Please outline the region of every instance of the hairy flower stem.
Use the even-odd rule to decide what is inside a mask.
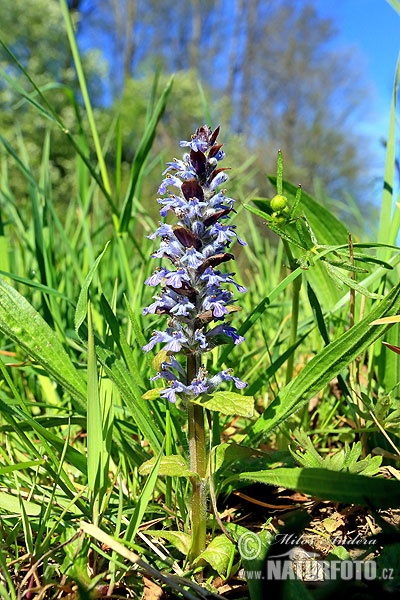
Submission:
[[[292,288],[292,301],[291,324],[289,347],[295,344],[297,340],[297,335],[299,311],[300,295],[302,280],[301,274],[293,281]],[[288,258],[290,271],[294,271],[297,267],[297,262],[292,253],[289,245],[286,240],[282,240]],[[288,359],[287,363],[286,378],[286,384],[292,380],[294,367],[294,353],[292,353]]]
[[[188,430],[190,465],[190,470],[197,475],[191,477],[192,489],[192,511],[191,515],[192,529],[192,543],[189,555],[189,561],[191,562],[197,558],[206,547],[207,502],[207,485],[206,481],[207,471],[207,451],[205,435],[205,416],[203,407],[192,402],[188,402]],[[199,368],[196,357],[192,355],[187,357],[187,374],[189,383],[194,378]]]

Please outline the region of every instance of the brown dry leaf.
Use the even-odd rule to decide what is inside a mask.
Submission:
[[[163,591],[161,587],[150,579],[143,575],[144,589],[143,600],[161,600],[163,597]]]

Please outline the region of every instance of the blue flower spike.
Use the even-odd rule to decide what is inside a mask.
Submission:
[[[234,241],[246,245],[237,235],[235,226],[227,223],[235,204],[234,200],[225,196],[225,191],[216,189],[228,180],[226,169],[218,166],[225,156],[221,144],[217,143],[219,127],[213,131],[206,125],[199,128],[189,141],[181,141],[179,146],[190,149],[180,160],[176,159],[168,163],[164,173],[165,177],[158,190],[161,197],[156,201],[161,205],[160,214],[163,220],[155,232],[148,237],[153,240],[160,238],[160,248],[151,256],[158,259],[163,258],[169,261],[168,267],[159,268],[144,282],[151,287],[161,286],[161,292],[153,297],[154,302],[144,309],[144,314],[164,314],[169,316],[168,326],[164,332],[154,331],[150,340],[142,349],[147,352],[159,343],[168,355],[170,361],[161,363],[157,375],[151,379],[164,378],[170,385],[159,394],[174,404],[179,399],[186,401],[193,399],[202,394],[212,393],[223,381],[232,381],[237,389],[245,388],[247,384],[231,374],[231,368],[212,376],[201,366],[201,356],[219,343],[241,344],[245,339],[238,334],[235,328],[223,322],[230,312],[229,307],[234,301],[234,294],[222,286],[232,284],[240,294],[247,290],[234,280],[234,273],[219,271],[218,266],[235,258],[228,250]],[[198,373],[188,382],[186,371],[173,355],[197,356]],[[165,221],[172,214],[175,222],[171,225]]]

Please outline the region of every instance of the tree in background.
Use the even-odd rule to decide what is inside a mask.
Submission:
[[[365,116],[367,101],[356,58],[351,50],[338,48],[335,44],[336,31],[331,20],[319,16],[312,1],[300,0],[223,0],[216,1],[177,0],[86,0],[81,2],[82,15],[81,36],[91,39],[93,44],[99,39],[110,66],[110,89],[122,94],[130,78],[139,80],[150,71],[159,68],[164,72],[191,71],[196,73],[209,93],[210,105],[213,111],[215,98],[223,98],[230,111],[221,118],[232,133],[245,135],[253,152],[262,158],[259,167],[272,170],[278,147],[284,152],[287,176],[311,189],[316,178],[330,194],[338,195],[344,190],[356,195],[366,171],[365,139],[361,145],[357,122]]]
[[[155,72],[159,70],[162,79],[172,72],[179,72],[179,85],[175,85],[174,96],[161,125],[165,151],[170,152],[168,140],[172,141],[205,120],[203,103],[196,80],[200,80],[207,96],[214,126],[220,122],[226,131],[245,138],[249,153],[257,157],[258,172],[273,171],[277,149],[281,148],[284,154],[286,177],[312,191],[314,182],[334,196],[347,191],[359,197],[367,166],[365,156],[361,154],[357,119],[365,108],[365,94],[349,54],[335,47],[335,31],[331,20],[320,17],[311,1],[289,0],[162,0],[70,0],[69,5],[77,25],[78,38],[83,52],[87,55],[85,68],[91,87],[94,104],[98,107],[99,125],[104,137],[117,111],[123,116],[123,155],[129,163],[137,146]],[[36,80],[45,86],[71,128],[76,127],[76,115],[64,91],[47,84],[57,82],[76,91],[76,80],[57,0],[38,0],[34,3],[16,0],[11,4],[0,8],[0,12],[5,38]],[[0,89],[1,122],[7,138],[15,135],[15,100],[8,97],[10,87]],[[54,134],[53,151],[56,177],[64,178],[73,171],[65,143]],[[25,107],[18,104],[18,123],[36,146],[40,148],[39,121],[24,117]],[[265,177],[255,182],[264,194]],[[109,66],[106,71],[98,53]],[[94,48],[98,55],[86,54]]]
[[[80,97],[76,75],[58,0],[36,0],[30,3],[23,0],[14,0],[9,3],[0,3],[1,40],[12,52],[54,108],[69,131],[77,133],[79,129],[78,106]],[[50,132],[51,178],[54,191],[60,201],[69,201],[71,194],[75,192],[74,184],[76,167],[75,155],[59,128],[44,118],[23,99],[20,94],[6,78],[10,77],[16,84],[38,99],[30,82],[3,48],[0,48],[0,67],[5,75],[0,78],[0,133],[14,149],[19,156],[34,172],[39,168],[42,157],[46,132]],[[97,104],[101,103],[103,93],[101,84],[106,65],[97,49],[85,54],[84,62],[91,94]],[[7,167],[10,171],[10,186],[21,201],[28,191],[14,163],[8,160]]]

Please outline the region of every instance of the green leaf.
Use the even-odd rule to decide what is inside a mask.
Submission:
[[[252,448],[234,443],[223,443],[213,448],[214,456],[213,472],[216,473],[222,466],[226,466],[231,463],[240,460],[245,461],[252,457],[261,455],[260,452]]]
[[[93,331],[91,304],[89,300],[88,305],[88,373],[87,398],[87,456],[88,478],[88,487],[94,497],[99,488],[101,463],[101,453],[103,446],[103,423],[101,405],[100,401],[96,354]]]
[[[29,304],[27,300],[8,284],[0,278],[0,330],[16,344],[24,350],[41,365],[47,374],[52,377],[66,389],[82,407],[86,408],[86,387],[85,383],[75,367],[55,333],[36,310]]]
[[[235,551],[235,546],[225,535],[221,535],[214,538],[210,543],[206,550],[202,552],[194,563],[204,560],[222,577],[226,576],[229,567],[232,563],[233,555]]]
[[[219,391],[221,392],[216,392],[211,396],[199,397],[198,399],[192,400],[193,403],[198,404],[209,410],[219,412],[226,415],[237,415],[245,417],[252,417],[254,413],[254,398],[251,396],[244,396],[235,392],[225,391]]]
[[[0,509],[5,511],[10,514],[14,514],[21,515],[23,510],[25,511],[26,515],[31,516],[36,516],[40,515],[42,510],[41,506],[31,501],[24,500],[18,495],[15,496],[10,493],[0,492]]]
[[[109,378],[115,385],[119,392],[132,417],[137,424],[145,439],[149,442],[150,446],[154,452],[158,452],[161,447],[162,433],[150,408],[149,403],[142,399],[142,392],[138,386],[132,374],[128,371],[120,358],[118,358],[96,338],[96,350],[98,358]]]
[[[267,408],[252,428],[252,433],[256,434],[267,433],[284,421],[306,403],[360,354],[387,331],[387,326],[381,325],[376,327],[371,327],[372,321],[383,316],[395,315],[400,309],[400,282],[391,291],[381,302],[377,302],[375,306],[365,318],[328,345],[304,367],[300,374],[281,390],[279,394]]]
[[[21,462],[2,467],[0,467],[0,475],[11,473],[17,470],[24,470],[30,468],[36,468],[42,465],[46,462],[43,460],[30,460],[32,461]]]
[[[343,273],[340,268],[338,268],[331,262],[325,262],[326,266],[329,272],[342,282],[348,287],[357,291],[361,294],[369,298],[374,299],[381,299],[382,295],[371,292],[367,289]]]
[[[146,535],[150,535],[158,539],[164,539],[171,543],[176,549],[184,555],[188,555],[190,549],[191,541],[191,536],[183,532],[179,531],[168,531],[146,530]]]
[[[165,110],[170,93],[171,93],[174,77],[172,76],[163,91],[145,131],[136,151],[132,166],[130,183],[121,213],[120,226],[120,232],[126,231],[130,221],[132,209],[132,202],[139,181],[144,168],[155,137],[156,129],[157,125]]]
[[[108,247],[109,243],[108,241],[101,253],[96,259],[94,263],[86,276],[80,292],[76,308],[75,315],[75,331],[79,336],[79,329],[85,319],[87,314],[88,300],[88,292],[95,273],[97,271],[99,264],[105,253]]]
[[[265,561],[267,554],[274,539],[274,536],[269,531],[265,529],[258,534],[240,525],[232,523],[226,523],[225,526],[232,535],[238,544],[238,548],[245,571],[257,571],[261,572],[264,568]],[[260,578],[248,578],[248,586],[251,600],[260,600],[267,597],[265,586],[269,584]]]
[[[400,507],[400,481],[341,472],[318,468],[300,468],[280,468],[268,471],[250,472],[244,472],[232,478],[242,481],[252,481],[277,486],[282,486],[325,500],[381,508]]]
[[[133,542],[139,527],[141,523],[149,503],[153,495],[159,473],[159,469],[162,458],[162,448],[160,450],[159,456],[155,457],[149,476],[141,490],[134,512],[131,518],[127,529],[124,536],[124,539],[129,542]]]
[[[16,407],[4,402],[0,398],[0,412],[12,425],[14,429],[20,428],[20,423],[34,430],[42,438],[48,442],[54,448],[60,452],[64,450],[65,444],[65,440],[55,434],[47,427],[45,427],[39,422],[28,414]],[[65,455],[68,461],[76,468],[86,475],[87,469],[86,459],[84,455],[73,447],[68,445],[65,451]]]
[[[161,458],[159,469],[159,476],[190,477],[194,475],[190,470],[184,458],[179,455],[169,455]],[[140,475],[147,475],[151,473],[157,460],[154,456],[153,458],[145,462],[140,466],[139,471]]]
[[[163,390],[168,388],[163,388],[159,387],[161,388],[157,388],[149,390],[142,395],[141,398],[145,400],[154,400],[159,399],[160,395],[160,394]]]
[[[272,292],[260,302],[241,326],[238,330],[238,334],[243,336],[257,321],[280,294],[287,288],[289,284],[297,278],[303,271],[299,266],[295,271],[293,271],[271,291]],[[233,346],[233,342],[223,351],[216,365],[221,366],[229,355]]]
[[[305,216],[320,244],[331,244],[333,245],[347,243],[348,236],[347,227],[327,209],[315,200],[308,194],[302,190],[300,205],[304,212]],[[287,181],[283,181],[283,193],[293,200],[295,199],[298,189],[296,186]],[[275,185],[276,177],[268,176],[269,180]]]

